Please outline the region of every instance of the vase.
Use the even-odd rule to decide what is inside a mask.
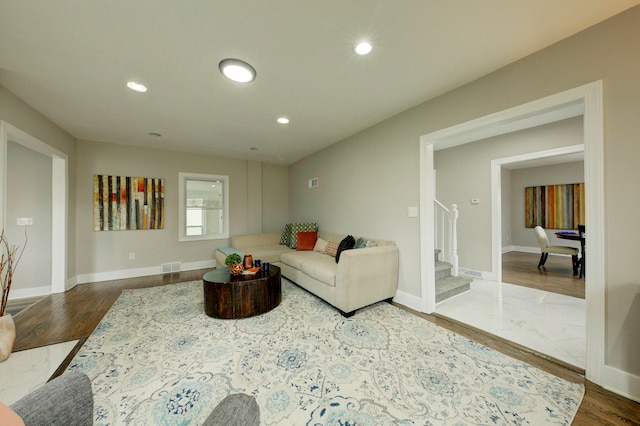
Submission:
[[[241,275],[244,270],[243,264],[242,263],[239,263],[235,264],[229,265],[229,271],[231,275]]]
[[[249,269],[253,268],[253,259],[251,254],[246,254],[248,255],[244,255],[244,267],[245,269]]]
[[[16,334],[15,324],[13,318],[11,314],[4,314],[0,319],[0,362],[2,362],[9,358],[14,345]]]

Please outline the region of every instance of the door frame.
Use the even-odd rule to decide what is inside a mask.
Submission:
[[[6,225],[6,218],[7,150],[8,141],[12,141],[24,146],[50,158],[52,162],[52,234],[51,257],[51,293],[60,293],[66,291],[67,287],[67,231],[68,181],[68,155],[54,148],[5,121],[0,121],[0,223],[5,229]]]
[[[435,312],[435,266],[429,259],[433,257],[434,247],[433,232],[435,195],[433,185],[434,151],[468,143],[581,115],[583,116],[586,202],[585,215],[590,227],[588,244],[591,261],[587,263],[585,286],[587,347],[586,352],[586,378],[594,383],[602,384],[602,376],[605,365],[605,252],[604,189],[604,130],[602,81],[597,81],[582,86],[460,124],[424,135],[420,139],[420,230],[422,311],[428,313]],[[492,231],[492,257],[496,254],[495,244],[501,245],[501,241],[495,241],[495,235]],[[492,259],[492,269],[497,263]],[[492,274],[499,272],[493,269]]]

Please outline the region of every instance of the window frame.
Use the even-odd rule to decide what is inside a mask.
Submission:
[[[190,241],[212,240],[229,238],[229,176],[224,175],[220,175],[180,172],[179,177],[179,241],[185,242]],[[218,182],[222,182],[223,186],[222,206],[223,222],[223,228],[222,233],[202,235],[187,235],[186,219],[187,215],[187,182],[192,180]]]

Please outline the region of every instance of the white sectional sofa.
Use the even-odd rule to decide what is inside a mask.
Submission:
[[[231,238],[231,246],[244,254],[251,254],[253,258],[279,266],[283,276],[336,307],[344,316],[349,317],[358,309],[383,300],[391,300],[397,292],[399,252],[397,247],[393,241],[366,238],[375,246],[346,250],[341,253],[338,264],[333,256],[314,250],[299,251],[280,244],[281,233],[263,233],[259,234],[238,235]],[[346,235],[318,232],[318,238],[339,243]],[[224,265],[225,254],[217,249],[216,254],[217,265]]]

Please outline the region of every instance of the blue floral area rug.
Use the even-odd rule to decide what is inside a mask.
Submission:
[[[86,373],[91,378],[95,399],[95,425],[200,425],[226,395],[240,392],[255,396],[259,406],[261,423],[269,425],[570,425],[585,391],[582,385],[566,381],[467,339],[387,303],[379,303],[360,310],[352,318],[344,319],[332,306],[283,279],[283,300],[280,306],[266,314],[241,320],[217,320],[204,315],[202,282],[198,281],[153,288],[124,291],[71,363],[69,369]]]

